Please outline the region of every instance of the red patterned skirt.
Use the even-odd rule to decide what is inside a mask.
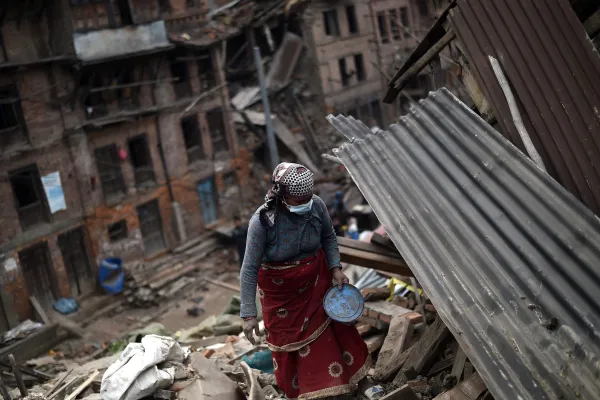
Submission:
[[[354,326],[342,324],[331,320],[326,314],[323,308],[323,298],[332,284],[332,275],[322,250],[315,256],[291,263],[271,263],[262,265],[258,277],[258,287],[261,300],[268,346],[273,353],[273,360],[278,386],[289,399],[314,399],[351,393],[362,378],[366,376],[370,365],[370,357],[366,345]]]

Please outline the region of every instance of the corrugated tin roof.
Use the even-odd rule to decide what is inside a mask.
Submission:
[[[351,118],[329,116],[330,122],[352,141],[333,151],[344,164],[438,311],[473,363],[496,399],[593,399],[600,393],[599,366],[600,344],[600,220],[554,180],[535,166],[528,158],[448,91],[444,89],[432,94],[387,130],[374,134],[361,122]]]
[[[491,104],[502,133],[518,147],[524,149],[522,142],[512,120],[508,105],[488,60],[489,54],[498,59],[512,88],[522,114],[523,120],[535,146],[542,156],[549,173],[593,211],[600,216],[600,103],[600,58],[568,0],[531,1],[527,0],[459,0],[450,18],[454,30],[462,43],[473,73],[486,98]]]

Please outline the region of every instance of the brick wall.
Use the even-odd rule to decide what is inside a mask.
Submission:
[[[31,306],[27,289],[27,285],[21,272],[21,268],[19,260],[19,253],[28,248],[45,242],[48,246],[51,269],[58,287],[58,292],[61,297],[71,297],[71,289],[65,266],[60,249],[58,245],[58,239],[59,235],[68,231],[82,227],[78,224],[66,228],[58,231],[50,235],[40,237],[35,240],[23,245],[14,248],[3,255],[5,260],[11,258],[15,260],[17,265],[17,270],[5,276],[2,288],[5,294],[5,298],[8,298],[11,304],[4,304],[5,309],[9,307],[14,313],[19,321],[33,317],[33,310]],[[96,271],[96,267],[92,262],[91,267]]]

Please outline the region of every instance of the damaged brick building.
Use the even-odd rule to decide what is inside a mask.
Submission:
[[[105,257],[118,256],[125,261],[153,259],[209,229],[221,227],[228,218],[241,211],[257,181],[251,182],[251,160],[265,160],[264,114],[246,108],[260,103],[256,83],[253,49],[257,45],[263,53],[275,113],[274,124],[280,145],[293,157],[317,170],[321,154],[332,143],[325,140],[326,112],[346,113],[382,127],[396,118],[401,105],[385,106],[380,103],[397,52],[418,44],[414,36],[430,22],[437,4],[424,0],[429,8],[418,8],[419,0],[407,0],[398,6],[384,1],[313,1],[286,16],[286,0],[40,0],[22,3],[15,0],[0,6],[0,195],[2,202],[0,245],[0,333],[33,316],[30,295],[48,309],[58,298],[87,296],[97,290],[97,266]],[[254,99],[240,107],[233,97],[244,97],[249,88]],[[239,129],[250,126],[255,140],[250,142]],[[397,34],[397,27],[409,25],[414,34]]]
[[[168,40],[173,32],[199,25],[221,2],[141,0],[49,0],[30,2],[13,2],[0,6],[1,31],[0,54],[0,119],[2,222],[0,241],[1,295],[0,332],[33,315],[29,296],[35,296],[45,308],[61,297],[75,297],[95,291],[97,263],[104,257],[115,255],[127,260],[154,257],[220,222],[224,184],[237,185],[237,172],[244,173],[243,161],[248,157],[239,149],[233,126],[227,115],[229,94],[222,70],[219,37],[196,44]]]

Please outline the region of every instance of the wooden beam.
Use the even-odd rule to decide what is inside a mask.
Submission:
[[[402,370],[409,379],[413,379],[422,372],[425,367],[437,353],[438,350],[442,343],[451,333],[439,316],[432,325],[430,325],[425,333],[413,347],[413,351],[405,363]]]
[[[30,301],[34,309],[41,319],[44,325],[50,325],[52,322],[39,302],[35,296],[30,296]]]
[[[339,248],[342,262],[345,262],[349,264],[359,265],[363,267],[371,268],[404,276],[412,276],[413,274],[402,258],[379,254],[350,247],[340,244]]]

